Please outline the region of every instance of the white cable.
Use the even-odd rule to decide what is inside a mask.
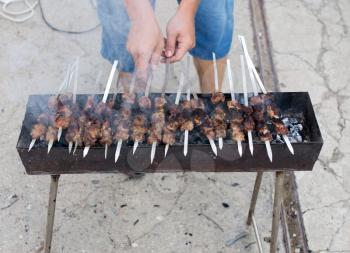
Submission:
[[[0,0],[0,4],[2,1],[3,5],[1,9],[0,14],[0,15],[6,19],[11,21],[14,22],[19,23],[24,22],[31,18],[34,14],[34,10],[38,3],[38,1],[36,1],[32,4],[29,3],[28,0]],[[12,11],[8,9],[9,6],[16,2],[18,3],[23,2],[27,7],[28,8],[20,11]],[[17,17],[20,16],[24,16],[22,15],[26,15],[25,17],[21,18]]]

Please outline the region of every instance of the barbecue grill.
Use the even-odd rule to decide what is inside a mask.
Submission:
[[[69,96],[60,96],[60,92],[54,95],[33,95],[29,97],[17,147],[18,152],[27,173],[31,175],[51,174],[51,180],[48,211],[45,244],[45,252],[50,253],[58,182],[60,174],[85,173],[113,173],[120,172],[129,174],[184,171],[203,172],[258,172],[255,183],[246,224],[253,225],[260,253],[262,248],[254,213],[263,173],[267,171],[276,171],[276,177],[270,252],[276,252],[277,237],[281,207],[284,171],[311,171],[319,155],[323,142],[309,95],[305,92],[287,92],[267,93],[247,51],[244,38],[239,35],[244,55],[241,60],[244,94],[235,94],[233,84],[229,59],[227,59],[230,94],[224,94],[219,91],[216,57],[213,52],[215,83],[215,91],[213,95],[193,93],[195,103],[191,103],[189,86],[186,97],[181,97],[181,91],[184,87],[185,75],[188,79],[189,57],[187,61],[187,76],[182,70],[178,94],[165,94],[169,64],[166,64],[165,80],[161,94],[150,93],[152,74],[148,80],[145,93],[136,98],[133,90],[135,83],[135,74],[130,87],[130,93],[108,95],[117,65],[117,60],[114,63],[103,95],[76,94],[78,59],[75,68],[75,84],[71,105]],[[247,91],[244,58],[246,62],[253,90],[252,97]],[[69,87],[73,69],[68,70],[65,81]],[[172,153],[179,162],[175,164],[166,153]],[[142,120],[134,118],[141,112],[144,116]],[[80,119],[71,116],[78,112]],[[214,138],[218,141],[219,151],[216,147]],[[258,85],[264,95],[258,94]],[[226,114],[231,118],[226,122]],[[175,105],[175,109],[166,105]],[[196,118],[196,109],[200,111]],[[98,134],[103,128],[103,135]],[[112,111],[116,113],[116,117],[112,115]],[[193,104],[199,108],[192,108]],[[75,144],[73,153],[73,139]]]
[[[224,140],[224,148],[218,151],[218,157],[214,156],[207,139],[203,138],[197,130],[190,131],[188,156],[183,156],[183,134],[179,132],[175,144],[170,148],[169,153],[173,153],[182,167],[178,167],[164,156],[164,144],[159,145],[154,161],[151,165],[149,157],[151,146],[145,142],[139,144],[139,150],[132,155],[133,140],[129,139],[122,147],[119,159],[116,164],[112,153],[115,149],[115,143],[110,148],[106,160],[104,156],[104,146],[97,144],[91,147],[88,155],[83,159],[83,147],[78,147],[74,156],[68,153],[68,145],[64,137],[67,131],[63,131],[62,137],[59,142],[55,142],[49,154],[47,154],[47,144],[44,140],[38,141],[29,153],[28,148],[31,141],[30,132],[38,113],[45,107],[50,95],[33,95],[29,97],[25,115],[17,147],[22,162],[28,174],[60,174],[96,172],[100,173],[117,172],[132,173],[139,172],[149,173],[156,172],[191,171],[201,172],[206,171],[218,172],[259,171],[298,170],[311,170],[319,155],[323,142],[308,93],[302,92],[273,93],[276,103],[280,109],[282,115],[299,120],[302,127],[302,141],[293,143],[295,154],[291,155],[284,143],[275,139],[271,144],[274,159],[271,163],[266,155],[265,144],[255,136],[254,141],[254,153],[253,157],[248,151],[249,147],[247,141],[242,143],[243,151],[243,157],[239,156],[235,143],[228,136]],[[210,95],[200,93],[198,97],[203,99],[206,105],[210,105]],[[77,102],[83,104],[87,99],[88,95],[77,95]],[[115,108],[119,108],[121,101],[121,93],[116,97]],[[169,102],[174,98],[174,94],[165,94]],[[161,94],[151,94],[152,101]],[[238,94],[239,99],[243,99],[243,94]],[[103,95],[96,95],[96,101]],[[204,153],[211,155],[206,156],[200,155]],[[225,94],[227,100],[230,94]],[[213,110],[210,106],[207,110]]]

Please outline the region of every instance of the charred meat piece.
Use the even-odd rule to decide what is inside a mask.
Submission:
[[[149,135],[147,139],[148,144],[153,144],[155,142],[160,142],[162,140],[162,136],[161,133],[158,132],[158,133],[155,131],[151,129],[151,132],[150,130]]]
[[[190,101],[192,110],[200,110],[204,111],[205,109],[205,105],[202,99],[196,99],[192,98]]]
[[[227,101],[227,106],[230,111],[233,110],[240,111],[241,109],[241,105],[238,101],[234,100],[229,100],[231,101]]]
[[[52,140],[54,141],[57,140],[57,129],[55,127],[51,126],[50,125],[47,129],[46,133],[45,140],[48,142]]]
[[[244,119],[241,113],[240,113],[236,111],[232,111],[230,117],[231,115],[230,123],[231,121],[231,125],[233,123],[238,124],[242,124],[242,123]]]
[[[126,92],[122,94],[122,101],[124,105],[130,105],[134,104],[136,96],[134,93],[130,93]]]
[[[191,108],[191,102],[186,100],[182,102],[181,107],[182,105],[182,110],[190,110]]]
[[[258,134],[261,141],[271,141],[272,139],[272,135],[268,127],[265,123],[260,123],[262,124],[257,125]]]
[[[129,121],[125,120],[123,121],[121,121],[118,123],[115,135],[115,139],[120,140],[127,140],[129,137],[129,130],[130,126]]]
[[[55,122],[55,126],[56,128],[60,128],[65,129],[69,127],[70,122],[72,113],[68,106],[64,105],[59,107],[57,113],[56,111]]]
[[[111,145],[112,143],[112,130],[110,126],[109,121],[105,121],[102,126],[100,134],[101,140],[100,138],[100,143],[103,145]]]
[[[72,121],[67,131],[67,133],[65,136],[66,141],[69,142],[73,142],[77,143],[78,146],[81,146],[82,144],[82,129],[84,129],[79,126],[79,123],[77,120],[73,121]]]
[[[38,123],[34,125],[31,131],[31,135],[32,139],[40,139],[40,137],[44,135],[46,131],[46,127],[45,125],[41,123]]]
[[[214,139],[215,138],[215,134],[213,125],[211,120],[210,117],[207,116],[204,121],[202,125],[201,126],[201,131],[206,137],[210,139]]]
[[[221,103],[225,101],[225,97],[223,93],[221,92],[215,92],[213,95],[212,93],[211,100],[213,104],[217,104]]]
[[[152,125],[159,124],[163,125],[165,121],[165,116],[163,111],[157,111],[152,114],[151,122],[152,120]]]
[[[215,129],[215,133],[217,138],[225,138],[226,136],[226,125],[221,124],[221,125],[216,126]]]
[[[179,125],[180,125],[178,121],[169,121],[165,124],[165,128],[169,131],[175,132],[179,127]]]
[[[259,95],[255,96],[254,96],[250,98],[250,105],[254,107],[255,106],[264,104],[264,99]]]
[[[126,108],[124,107],[120,109],[118,113],[117,120],[120,121],[124,121],[129,119],[131,115],[131,108]]]
[[[250,106],[241,105],[241,108],[242,112],[248,115],[251,115],[253,112],[253,108]]]
[[[176,140],[175,135],[173,131],[168,130],[168,128],[164,127],[163,130],[163,137],[162,139],[163,143],[171,145],[175,144]]]
[[[85,125],[84,133],[83,135],[83,139],[85,146],[93,146],[96,142],[97,140],[100,136],[100,123],[97,121],[88,121]]]
[[[267,105],[266,108],[267,113],[269,118],[278,118],[280,113],[278,108],[273,104],[269,104],[271,105]]]
[[[253,118],[251,116],[247,116],[246,118],[245,116],[244,123],[244,130],[248,132],[249,131],[253,131],[255,127],[255,124]]]
[[[138,102],[141,109],[150,109],[151,107],[151,101],[148,97],[144,96],[142,96],[139,100]]]
[[[253,117],[255,121],[259,122],[263,122],[264,120],[264,112],[262,111],[254,111],[253,113]]]
[[[100,102],[97,106],[95,110],[97,114],[101,116],[104,119],[110,117],[112,114],[112,102],[110,103],[107,102],[107,103]]]
[[[155,98],[155,108],[158,110],[163,109],[166,103],[167,103],[165,98],[161,96],[162,97],[159,97]]]
[[[245,140],[245,136],[242,130],[242,128],[240,124],[231,123],[231,125],[230,126],[232,131],[231,136],[232,140],[237,141],[243,141]]]
[[[144,140],[144,136],[147,131],[146,124],[147,120],[145,116],[141,114],[139,114],[134,117],[133,126],[133,131],[132,138],[134,141],[141,142]]]
[[[195,126],[199,126],[203,123],[204,119],[205,115],[206,117],[206,112],[205,114],[204,110],[200,109],[195,109],[192,114],[193,118],[193,119]]]
[[[273,119],[272,121],[276,130],[277,134],[282,135],[287,135],[289,131],[288,129],[280,119]]]

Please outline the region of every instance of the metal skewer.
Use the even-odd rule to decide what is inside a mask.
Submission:
[[[228,76],[229,84],[231,95],[231,100],[233,101],[237,100],[235,98],[235,95],[233,81],[231,68],[231,64],[230,59],[227,59],[227,72]],[[242,156],[242,144],[241,140],[238,140],[237,143],[238,152],[240,156],[241,158]]]
[[[213,51],[212,54],[213,59],[214,73],[214,78],[215,92],[218,92],[219,90],[218,73],[216,57],[216,55]],[[219,149],[222,150],[223,146],[223,138],[221,137],[218,138],[219,145]]]
[[[239,37],[245,57],[247,62],[247,66],[250,72],[250,77],[252,81],[254,93],[258,94],[255,80],[255,78],[258,83],[262,92],[265,94],[267,94],[267,92],[258,73],[257,72],[255,67],[248,52],[246,44],[245,39],[243,36],[239,36]],[[289,136],[284,135],[282,136],[290,152],[294,155],[294,150],[290,141],[288,137]]]
[[[248,96],[247,89],[246,76],[244,60],[243,55],[240,55],[240,59],[242,74],[243,85],[244,97],[244,102],[245,106],[248,106]],[[252,131],[250,130],[246,133],[248,134],[248,139],[249,147],[252,157],[253,155],[253,148]]]
[[[47,153],[48,155],[53,145],[54,141],[55,140],[50,139],[52,140],[49,140],[48,147],[48,151]]]
[[[109,92],[114,75],[117,67],[118,62],[119,61],[115,60],[112,66],[112,67],[107,83],[102,101],[104,103],[106,103]],[[83,153],[83,157],[86,157],[87,153],[88,154],[90,147],[91,146],[85,146],[84,149]],[[109,151],[105,150],[105,153]]]
[[[270,141],[265,141],[265,144],[268,156],[271,162],[272,162],[273,157],[272,155],[272,151],[270,143]],[[258,96],[258,94],[256,84],[253,80],[254,79],[252,75],[250,75],[251,81],[252,87],[253,85],[254,96]],[[242,59],[244,64],[244,61],[242,54],[241,57],[241,61]],[[247,66],[249,70],[249,66],[247,62]],[[247,104],[245,105],[248,105],[248,101],[246,99]],[[244,67],[244,66],[243,64],[243,69]]]
[[[70,141],[68,147],[69,155],[71,152],[73,147],[73,143],[74,142]]]
[[[120,153],[122,145],[123,140],[122,139],[118,139],[117,146],[115,154],[115,163],[116,163],[120,155]]]
[[[28,149],[28,152],[32,149],[36,141],[36,139],[32,139]]]
[[[188,90],[187,88],[187,93],[186,97],[187,101],[190,101],[190,97],[191,91],[190,86],[191,86],[189,78],[189,74],[190,70],[189,71],[190,65],[190,57],[188,54],[187,58],[186,71],[187,82]],[[188,144],[189,130],[185,130],[184,143],[184,148],[183,153],[184,151],[184,156],[187,156],[188,150]]]
[[[168,82],[169,77],[170,65],[168,61],[166,61],[165,70],[165,75],[163,87],[162,92],[162,97],[165,97],[166,86]],[[168,142],[165,147],[164,154],[164,158],[165,158],[169,149],[170,144]]]

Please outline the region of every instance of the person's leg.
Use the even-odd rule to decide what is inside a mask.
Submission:
[[[202,92],[214,92],[214,72],[212,58],[212,52],[216,53],[219,81],[219,87],[221,91],[223,77],[224,77],[226,65],[226,57],[230,50],[231,46],[233,31],[233,0],[223,0],[219,1],[213,0],[202,0],[197,11],[195,19],[196,33],[196,47],[190,51],[194,58],[194,64],[197,70]]]
[[[206,93],[213,93],[214,91],[214,72],[213,61],[211,60],[205,60],[195,57],[194,56],[193,60],[195,67],[196,68],[199,80],[201,89],[201,92]],[[226,57],[217,60],[218,76],[219,86],[219,90],[221,90],[223,77],[224,77],[226,64]]]
[[[107,60],[112,63],[116,60],[118,60],[118,68],[120,72],[118,80],[120,87],[124,87],[124,91],[128,91],[133,71],[134,71],[134,62],[126,47],[127,39],[130,27],[130,21],[125,7],[124,0],[99,0],[97,9],[102,29],[102,38],[101,55]],[[154,8],[155,0],[149,0]]]

